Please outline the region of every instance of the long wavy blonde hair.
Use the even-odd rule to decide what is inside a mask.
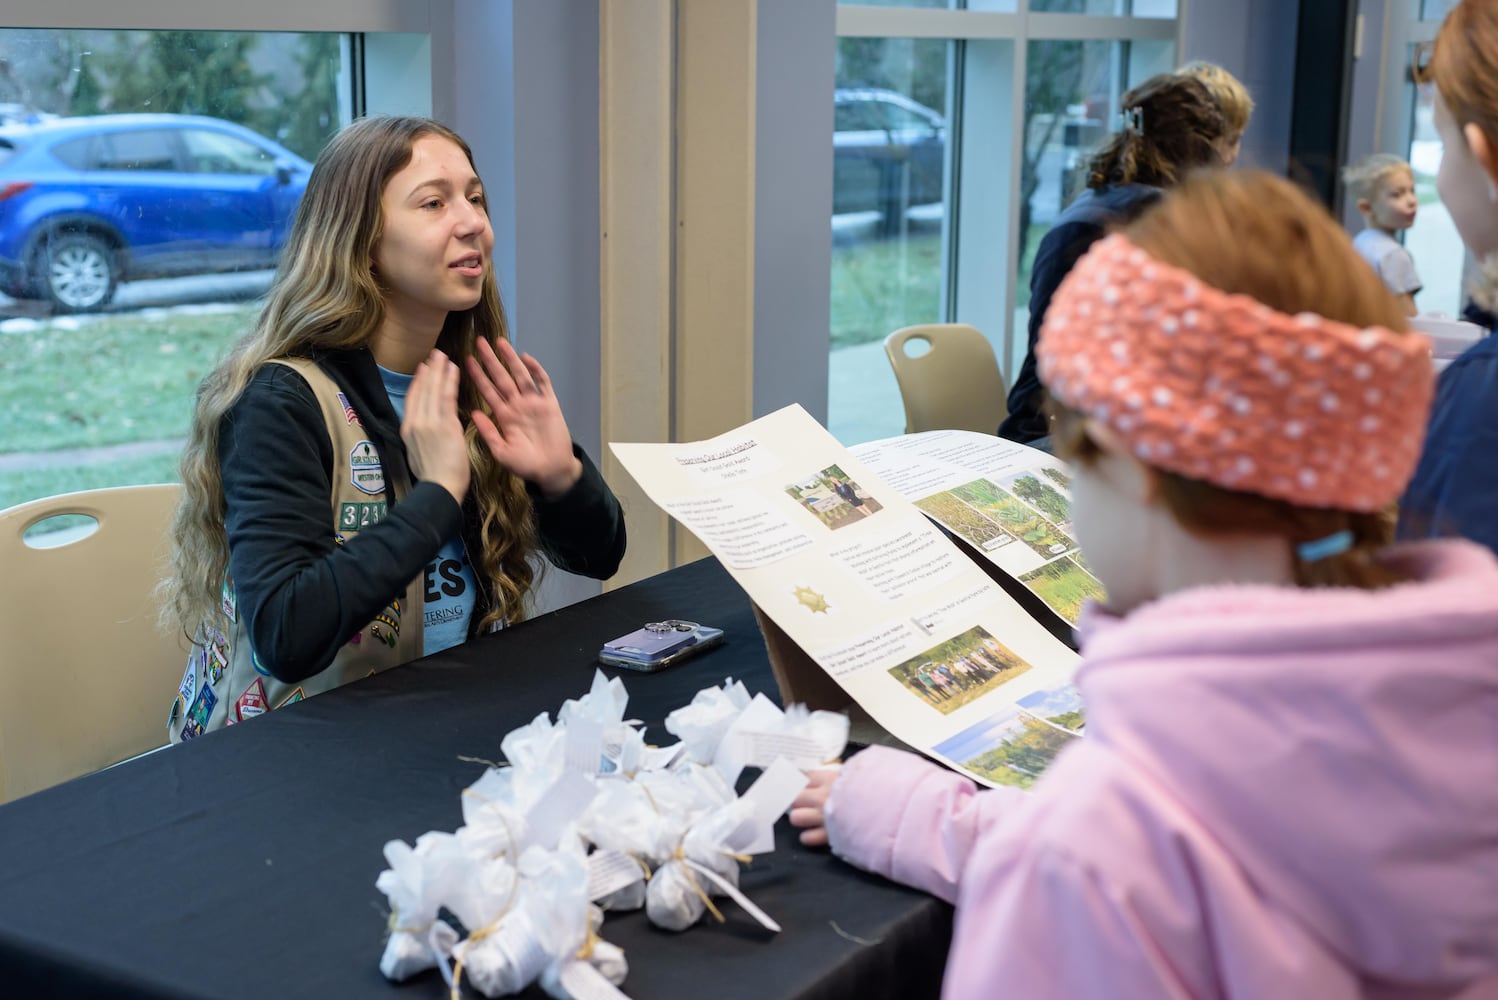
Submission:
[[[409,162],[416,139],[437,135],[459,145],[472,165],[472,151],[458,135],[433,120],[414,117],[380,117],[359,120],[342,129],[317,157],[266,304],[253,329],[233,345],[225,359],[201,383],[180,470],[185,492],[174,516],[170,573],[162,584],[162,621],[198,642],[205,624],[224,631],[227,623],[221,608],[221,591],[229,560],[218,446],[220,425],[258,369],[273,358],[308,356],[316,350],[365,348],[386,316],[384,294],[369,264],[383,229],[381,195],[389,179]],[[481,551],[470,555],[490,586],[492,602],[479,627],[522,619],[537,571],[531,557],[537,551],[537,532],[524,482],[497,464],[476,436],[469,414],[483,405],[473,384],[464,378],[457,400],[473,469],[471,492],[480,516]],[[479,337],[494,341],[508,335],[492,264],[483,280],[481,299],[471,310],[449,312],[436,345],[457,362],[472,354]]]

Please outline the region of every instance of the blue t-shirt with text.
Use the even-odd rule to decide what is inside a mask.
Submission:
[[[424,580],[424,654],[431,654],[466,641],[470,621],[476,601],[476,580],[460,534],[447,540],[440,549],[435,560],[426,566]],[[379,367],[381,378],[397,415],[404,420],[405,398],[414,377]]]

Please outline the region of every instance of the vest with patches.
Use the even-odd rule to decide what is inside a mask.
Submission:
[[[252,649],[245,623],[237,610],[232,582],[226,578],[223,588],[223,609],[228,620],[227,635],[209,627],[204,642],[192,652],[167,723],[172,744],[227,726],[422,656],[423,646],[423,575],[419,573],[400,595],[342,646],[330,665],[313,676],[294,683],[281,682],[261,667]],[[312,360],[278,359],[274,362],[292,368],[309,384],[320,406],[333,448],[330,530],[340,545],[366,527],[382,519],[387,509],[387,493],[399,501],[412,487],[403,474],[388,483],[378,451],[336,383]]]

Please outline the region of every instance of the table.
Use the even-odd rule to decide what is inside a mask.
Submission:
[[[460,826],[459,792],[482,772],[459,755],[497,759],[503,733],[587,691],[600,643],[655,619],[686,617],[726,628],[725,646],[655,676],[620,671],[630,695],[629,713],[665,742],[662,718],[701,688],[730,675],[775,696],[766,653],[746,596],[714,560],[703,560],[177,747],[128,762],[0,807],[0,987],[4,995],[133,998],[441,998],[447,991],[434,971],[399,987],[384,980],[377,968],[386,922],[385,899],[374,887],[385,841]],[[802,848],[782,819],[775,852],[758,858],[743,871],[742,886],[785,930],[771,935],[729,903],[726,924],[700,924],[680,935],[654,929],[641,913],[610,915],[603,935],[624,948],[631,967],[624,989],[633,998],[913,998],[936,995],[951,933],[951,907],[922,894],[855,871],[825,853]]]

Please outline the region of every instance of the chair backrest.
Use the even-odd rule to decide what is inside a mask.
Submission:
[[[188,643],[157,631],[153,589],[165,566],[169,523],[182,487],[174,484],[101,489],[45,498],[0,511],[0,803],[163,745],[172,692],[187,663]],[[41,520],[63,514],[83,514],[96,520],[92,533],[64,531],[26,543],[25,532]]]
[[[1006,387],[990,342],[975,328],[966,324],[931,324],[906,327],[890,334],[883,343],[900,389],[906,416],[906,434],[938,429],[965,429],[993,434],[1007,414]],[[928,349],[917,357],[906,353],[910,342],[924,342]]]

